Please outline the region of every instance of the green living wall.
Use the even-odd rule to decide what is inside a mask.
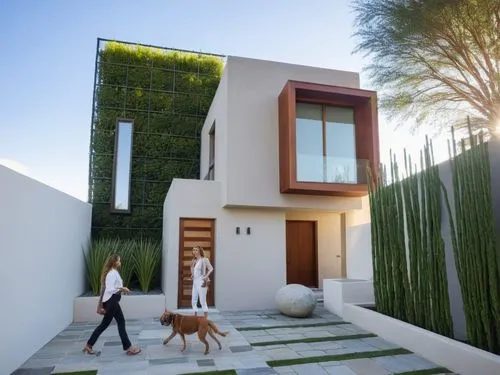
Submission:
[[[142,46],[119,42],[100,40],[96,65],[96,79],[90,155],[89,200],[93,205],[92,238],[116,237],[121,238],[149,238],[160,240],[162,235],[163,202],[173,178],[199,178],[200,131],[220,80],[223,68],[223,59],[217,56]],[[116,118],[134,119],[131,182],[131,214],[111,213],[112,183]]]

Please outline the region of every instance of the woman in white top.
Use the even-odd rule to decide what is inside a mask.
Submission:
[[[123,286],[123,282],[118,270],[121,266],[121,260],[119,255],[110,255],[103,268],[101,279],[101,293],[97,309],[98,314],[104,315],[102,321],[92,334],[83,350],[86,354],[97,354],[92,348],[99,337],[106,329],[114,318],[117,323],[119,335],[122,343],[123,350],[125,350],[127,355],[135,355],[142,351],[138,348],[132,346],[127,334],[125,324],[125,319],[119,303],[122,293],[127,294],[131,292],[128,288]]]
[[[192,249],[193,255],[193,260],[191,266],[191,277],[193,281],[192,292],[192,306],[195,316],[197,315],[197,302],[199,297],[201,306],[204,313],[204,317],[208,317],[208,308],[206,300],[207,289],[210,282],[209,276],[214,270],[208,258],[205,257],[203,248],[197,246]]]

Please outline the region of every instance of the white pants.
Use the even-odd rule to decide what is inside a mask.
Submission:
[[[197,304],[198,298],[199,296],[200,303],[202,307],[203,312],[208,312],[208,308],[206,300],[207,288],[208,287],[202,287],[203,282],[203,278],[198,278],[200,279],[194,279],[193,281],[192,294],[192,308],[194,312],[197,312]]]

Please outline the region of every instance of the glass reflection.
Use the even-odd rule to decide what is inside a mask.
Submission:
[[[354,109],[341,107],[328,106],[320,104],[300,103],[296,103],[296,163],[297,181],[306,182],[349,183],[358,183],[358,162],[356,155]]]
[[[355,138],[354,117],[354,110],[351,108],[331,107],[329,105],[326,109],[325,119],[326,133],[326,182],[335,183],[356,183],[358,179]]]
[[[296,150],[297,156],[296,160],[297,166],[297,181],[323,182],[324,169],[323,160],[323,135],[322,124],[322,105],[303,103],[297,103],[296,110]]]
[[[118,121],[117,128],[115,158],[115,166],[113,184],[113,195],[112,210],[130,212],[130,186],[131,168],[133,121]]]

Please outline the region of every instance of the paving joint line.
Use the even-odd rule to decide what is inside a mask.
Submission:
[[[304,339],[283,340],[269,341],[250,343],[251,346],[265,346],[278,345],[282,344],[284,345],[300,343],[309,343],[326,342],[354,340],[359,339],[379,337],[374,334],[355,334],[353,335],[330,336],[303,338]]]
[[[392,356],[408,354],[412,354],[412,352],[403,348],[398,348],[396,349],[378,350],[374,351],[356,352],[341,354],[328,355],[308,357],[276,360],[267,361],[266,363],[271,367],[278,367],[325,362],[350,360],[353,359],[361,359],[374,358],[386,356]]]
[[[236,330],[241,331],[251,331],[266,330],[286,328],[310,328],[319,327],[334,326],[347,324],[351,324],[353,323],[342,321],[336,322],[321,323],[301,324],[284,325],[266,326],[243,327],[235,327]]]

